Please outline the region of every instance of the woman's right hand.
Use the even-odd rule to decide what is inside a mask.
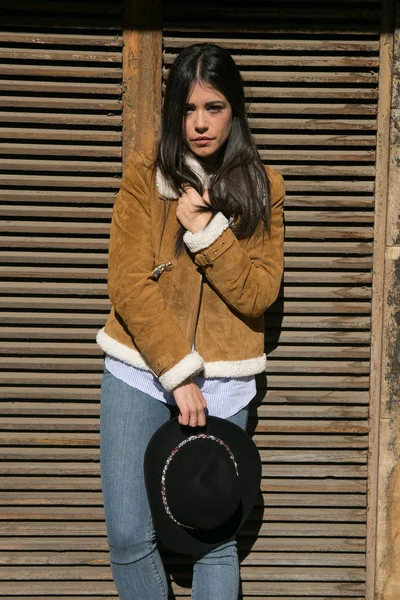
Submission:
[[[207,404],[199,388],[190,377],[184,382],[173,390],[172,393],[180,412],[178,420],[181,425],[188,425],[192,427],[203,426],[206,424],[206,420],[205,409],[207,408]]]

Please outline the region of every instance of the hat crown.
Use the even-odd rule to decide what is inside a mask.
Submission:
[[[145,454],[145,476],[147,492],[157,537],[168,548],[179,553],[195,555],[202,552],[206,552],[232,538],[249,515],[255,503],[261,480],[261,460],[255,444],[243,429],[226,419],[208,416],[206,427],[197,429],[181,426],[177,418],[172,419],[160,427],[150,440]],[[239,488],[239,503],[236,493],[236,483]],[[219,460],[213,455],[218,447]],[[216,523],[223,523],[212,527],[212,519]],[[178,462],[182,459],[183,468]],[[171,477],[175,468],[177,473]],[[186,453],[191,447],[193,452]]]
[[[181,523],[193,528],[203,530],[210,530],[220,526],[232,516],[239,507],[241,498],[237,471],[233,458],[226,446],[218,443],[210,436],[200,436],[183,446],[175,454],[169,465],[165,480],[166,495],[169,508],[173,517]]]

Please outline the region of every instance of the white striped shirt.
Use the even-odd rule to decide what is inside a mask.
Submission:
[[[216,416],[222,418],[227,418],[235,414],[249,403],[256,393],[255,375],[236,378],[206,378],[194,376],[193,380],[199,387],[207,403],[207,415]],[[151,371],[140,369],[107,355],[105,359],[105,366],[110,373],[127,384],[165,403],[176,406],[173,394],[165,390]]]

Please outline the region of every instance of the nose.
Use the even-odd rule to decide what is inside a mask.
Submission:
[[[209,126],[208,125],[206,115],[204,111],[199,111],[196,115],[195,128],[196,132],[200,133],[200,134],[205,132],[207,131]]]

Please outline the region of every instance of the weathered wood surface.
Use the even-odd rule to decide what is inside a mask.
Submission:
[[[379,58],[378,20],[380,5],[370,0],[339,4],[326,0],[300,9],[272,6],[267,20],[253,21],[261,3],[235,5],[225,23],[209,19],[219,11],[218,5],[189,6],[183,28],[177,23],[170,4],[164,4],[164,73],[181,46],[209,38],[233,50],[244,76],[253,134],[263,160],[284,175],[286,194],[286,273],[282,295],[266,316],[268,364],[267,378],[260,377],[259,405],[252,408],[249,422],[263,462],[262,493],[247,525],[239,534],[244,597],[254,600],[323,600],[365,598],[366,497],[368,461],[371,282]],[[108,233],[112,206],[120,181],[123,138],[125,156],[132,147],[152,146],[158,126],[162,81],[160,31],[155,27],[139,27],[151,12],[157,16],[156,3],[126,3],[124,36],[114,24],[122,5],[110,2],[90,6],[79,26],[76,16],[87,2],[61,3],[63,26],[24,30],[26,2],[16,2],[21,14],[17,27],[15,12],[7,15],[8,31],[0,32],[0,86],[4,95],[0,99],[1,204],[0,359],[0,469],[4,485],[0,493],[0,594],[17,600],[39,598],[118,598],[109,571],[99,474],[99,389],[103,357],[93,341],[97,329],[103,325],[110,307],[106,290]],[[39,1],[35,10],[45,26],[56,10],[50,2]],[[165,561],[188,578],[187,561],[167,553]],[[173,585],[177,598],[188,598],[191,588]]]
[[[149,152],[154,150],[160,131],[161,96],[162,18],[162,5],[161,0],[149,0],[145,3],[138,0],[131,0],[123,2],[124,10],[124,48],[123,53],[124,119],[124,135],[123,148],[125,158],[133,148]]]
[[[372,357],[374,361],[373,387],[375,394],[373,409],[373,447],[375,466],[371,497],[375,500],[373,507],[376,511],[369,548],[370,562],[375,558],[376,571],[375,600],[396,600],[400,595],[400,577],[398,568],[400,552],[400,514],[399,510],[400,482],[399,392],[400,386],[399,354],[400,340],[399,326],[400,318],[400,206],[399,202],[400,182],[399,168],[400,152],[399,108],[400,59],[400,7],[398,1],[387,5],[386,21],[391,24],[382,40],[386,59],[385,69],[393,87],[386,87],[382,117],[385,127],[381,142],[381,159],[384,169],[378,182],[379,186],[378,208],[380,217],[378,255],[380,262],[376,261],[375,270],[379,271],[374,300],[376,351]]]
[[[58,140],[63,141],[67,141],[102,142],[111,142],[120,143],[122,139],[121,131],[85,130],[74,129],[73,131],[67,128],[63,129],[59,128],[49,129],[46,128],[46,139],[50,141]],[[5,128],[0,127],[0,139],[31,140],[43,141],[43,130],[39,128],[28,128],[24,129],[15,127]],[[92,93],[102,93],[102,90],[97,90]],[[116,92],[120,91],[117,86],[114,91]],[[64,126],[66,125],[64,117]]]
[[[339,554],[331,553],[322,554],[318,553],[299,554],[292,552],[284,553],[265,552],[261,553],[253,553],[241,559],[241,566],[306,566],[355,567],[363,567],[365,562],[364,556],[359,553],[343,553]],[[68,551],[55,553],[51,551],[19,552],[0,552],[0,566],[22,566],[61,565],[70,566],[109,566],[108,552],[97,550],[88,551]],[[167,565],[177,563],[177,557],[173,555],[166,555],[164,561]],[[178,559],[180,564],[185,565],[190,562],[190,558],[182,555]]]
[[[339,52],[343,51],[350,52],[375,52],[379,51],[379,43],[375,40],[362,40],[340,39],[336,40],[300,39],[272,39],[267,36],[264,38],[236,38],[232,36],[228,38],[219,38],[217,44],[231,51],[243,50],[250,51],[256,50],[268,52],[275,51],[310,52],[322,51],[325,52]],[[199,40],[195,37],[174,35],[169,35],[164,37],[164,48],[182,48]],[[215,37],[202,36],[203,43],[216,43]],[[0,34],[0,42],[2,42],[4,34]]]
[[[262,67],[266,68],[271,67],[312,67],[316,68],[343,67],[341,68],[350,67],[357,68],[368,67],[377,69],[379,66],[379,56],[341,56],[337,54],[333,57],[320,55],[315,56],[309,55],[283,56],[263,55],[259,56],[251,54],[247,55],[235,54],[235,61],[239,68],[244,67]],[[163,61],[165,65],[170,66],[176,59],[177,53],[163,52]],[[9,54],[0,48],[0,57],[8,58]],[[105,60],[104,56],[101,53],[98,61]],[[81,60],[78,58],[73,58],[70,60]],[[14,58],[17,58],[18,52],[16,56],[10,55]],[[306,50],[312,50],[309,46]],[[37,54],[33,54],[33,60]]]

